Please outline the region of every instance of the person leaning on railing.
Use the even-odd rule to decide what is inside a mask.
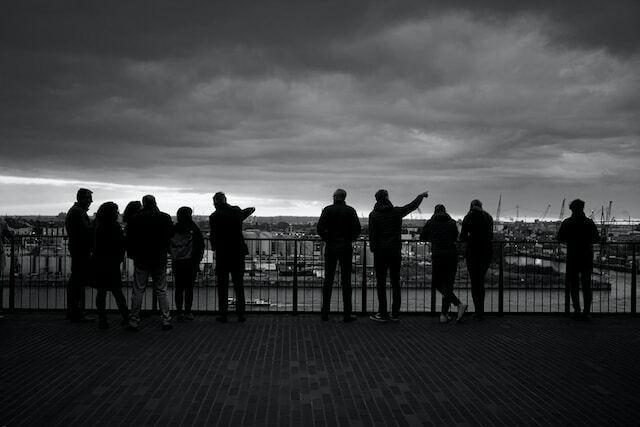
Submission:
[[[493,219],[490,214],[483,210],[482,202],[476,199],[471,202],[468,214],[464,217],[460,234],[460,241],[466,243],[466,248],[465,252],[467,269],[471,283],[472,293],[472,297],[474,304],[474,317],[478,320],[482,320],[484,313],[485,289],[485,276],[491,263],[493,252]]]
[[[440,317],[440,323],[446,323],[450,321],[449,311],[451,303],[458,308],[457,321],[461,321],[467,309],[467,304],[463,304],[455,294],[453,289],[458,263],[458,252],[457,247],[458,229],[455,221],[449,216],[444,205],[439,204],[434,207],[434,215],[427,221],[420,234],[420,241],[431,242],[432,262],[432,286],[436,287],[442,295],[442,309]]]

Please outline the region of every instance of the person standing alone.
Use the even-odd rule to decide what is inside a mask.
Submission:
[[[351,278],[353,249],[352,244],[360,234],[361,226],[355,210],[346,204],[346,191],[338,188],[333,195],[333,204],[324,208],[317,224],[317,232],[325,243],[325,275],[323,285],[323,296],[321,314],[321,319],[326,322],[329,318],[330,305],[333,283],[337,265],[339,263],[341,272],[340,279],[342,289],[344,309],[343,320],[348,323],[357,319],[352,314]]]
[[[591,277],[593,266],[593,244],[598,242],[600,238],[598,231],[594,222],[585,215],[584,210],[585,202],[579,199],[571,201],[569,207],[572,212],[571,216],[563,221],[557,235],[558,242],[566,243],[567,247],[566,270],[566,280],[569,287],[574,310],[574,316],[579,320],[589,320],[589,316],[592,302]],[[582,289],[584,302],[584,311],[581,310],[580,301],[580,285]]]

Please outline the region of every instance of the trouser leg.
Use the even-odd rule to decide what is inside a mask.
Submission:
[[[448,255],[440,257],[433,257],[433,273],[434,281],[437,281],[437,288],[442,294],[442,312],[446,314],[449,310],[451,304],[458,306],[460,305],[460,301],[453,291],[453,285],[455,281],[455,277],[457,270],[457,255]]]
[[[160,313],[161,323],[169,323],[171,319],[170,316],[169,305],[167,296],[166,267],[164,264],[153,269],[151,273],[155,292]]]
[[[350,250],[340,255],[341,283],[342,290],[343,296],[344,316],[347,317],[351,315],[352,311],[352,291],[351,284],[352,262],[352,250]]]
[[[592,273],[591,269],[586,269],[581,272],[580,276],[582,288],[584,304],[584,313],[589,314],[591,310],[592,301],[591,278]]]
[[[374,265],[376,276],[376,284],[379,307],[378,311],[381,315],[386,316],[388,315],[386,287],[387,272],[388,266],[387,258],[383,252],[374,252]]]
[[[245,312],[245,300],[243,282],[244,270],[236,270],[231,272],[231,278],[233,283],[235,296],[236,300],[236,312],[239,317],[244,316]]]
[[[579,290],[580,285],[579,274],[579,270],[572,265],[568,263],[566,273],[566,280],[569,286],[573,308],[576,313],[581,313],[581,308]]]
[[[476,314],[481,315],[484,313],[484,300],[485,296],[484,279],[488,266],[482,261],[467,258],[467,266],[471,282],[472,292],[472,296],[474,304],[474,309]]]
[[[219,308],[219,312],[221,317],[226,317],[228,313],[228,292],[229,276],[229,272],[225,270],[217,269],[216,272],[218,290]],[[236,305],[238,302],[236,296]]]
[[[328,252],[325,255],[325,275],[323,283],[323,294],[322,309],[321,311],[323,315],[328,315],[330,308],[331,299],[333,283],[334,278],[336,269],[337,262],[338,262],[336,254]]]
[[[132,297],[130,319],[132,325],[137,326],[140,321],[140,312],[147,281],[149,276],[149,272],[137,266],[134,266],[134,278],[132,292]]]
[[[187,279],[185,280],[184,291],[185,298],[184,301],[185,309],[185,313],[191,313],[192,309],[194,284],[196,277],[197,272],[195,266],[191,263],[189,263],[189,268],[187,271]]]
[[[180,261],[174,261],[173,266],[174,279],[175,289],[175,299],[176,311],[179,316],[182,312],[183,302],[183,298],[186,280],[184,263]]]
[[[67,317],[71,320],[78,320],[82,318],[84,305],[84,287],[87,286],[89,278],[89,268],[90,261],[88,256],[74,256],[71,261],[71,273],[68,284],[67,295]]]
[[[390,282],[392,289],[392,315],[397,316],[399,315],[401,304],[400,274],[402,258],[401,257],[401,252],[397,250],[397,252],[390,254],[389,263],[389,268]]]
[[[102,322],[106,321],[107,318],[106,313],[106,299],[107,289],[98,289],[96,295],[96,306],[98,313],[99,320]]]
[[[112,288],[112,293],[116,302],[119,311],[124,321],[128,321],[129,317],[128,309],[126,299],[124,295],[120,286]]]

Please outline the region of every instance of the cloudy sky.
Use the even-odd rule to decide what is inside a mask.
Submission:
[[[180,205],[191,205],[199,215],[211,212],[211,194],[222,189],[233,204],[257,206],[257,215],[317,215],[338,186],[348,190],[348,202],[365,215],[371,210],[375,190],[387,187],[395,204],[406,203],[421,191],[430,190],[431,196],[421,207],[426,216],[438,202],[457,215],[464,214],[471,199],[480,198],[494,215],[500,193],[505,217],[514,216],[518,204],[521,216],[540,216],[551,203],[551,216],[557,217],[562,199],[585,198],[589,210],[614,200],[613,215],[640,217],[640,1],[402,1],[231,2],[159,1],[22,1],[2,3],[0,22],[0,214],[55,214],[68,209],[80,184],[95,190],[92,210],[108,199],[122,204],[148,193],[155,194],[162,209],[173,214]]]

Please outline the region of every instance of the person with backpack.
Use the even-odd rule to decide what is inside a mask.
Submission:
[[[451,303],[458,308],[457,321],[461,321],[467,309],[467,304],[463,304],[454,293],[453,288],[458,265],[458,252],[456,244],[458,236],[458,229],[455,221],[449,216],[444,205],[439,204],[434,207],[434,214],[426,223],[420,234],[420,241],[431,242],[432,264],[432,285],[442,293],[442,306],[440,318],[440,323],[446,323],[450,321],[449,312]]]
[[[96,305],[99,321],[98,329],[108,329],[109,325],[107,320],[106,305],[106,298],[108,290],[112,293],[122,317],[122,326],[128,326],[129,317],[126,299],[122,291],[121,273],[120,266],[124,259],[125,244],[123,231],[118,221],[118,205],[113,202],[106,202],[101,205],[96,213],[93,258],[94,259],[96,296]]]
[[[177,221],[173,228],[173,236],[171,239],[170,249],[172,260],[172,266],[175,283],[175,301],[177,317],[178,321],[191,320],[195,319],[192,313],[193,292],[194,284],[204,252],[204,241],[203,236],[199,228],[192,218],[192,209],[188,207],[184,206],[179,208],[176,215]],[[184,313],[183,310],[183,301],[184,303]]]

